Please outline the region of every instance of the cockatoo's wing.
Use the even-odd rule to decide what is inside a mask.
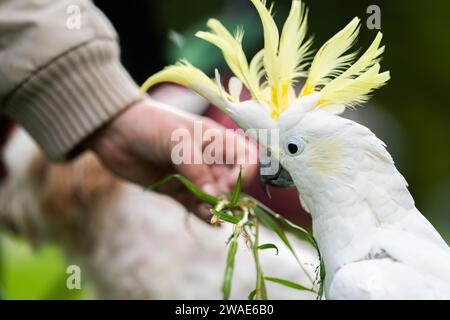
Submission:
[[[372,255],[367,259],[348,264],[339,269],[335,274],[328,290],[328,298],[347,299],[450,299],[450,255],[447,249],[408,232],[399,232],[395,230],[382,230],[377,238],[381,240],[376,244],[380,247],[375,249],[378,253]]]
[[[446,243],[431,224],[414,206],[414,202],[406,192],[402,176],[398,173],[391,176],[390,183],[395,185],[390,189],[394,194],[394,201],[378,198],[376,203],[374,196],[381,196],[380,190],[385,188],[371,186],[371,191],[368,197],[366,210],[370,211],[380,219],[380,226],[366,239],[372,239],[371,246],[368,256],[356,262],[347,264],[336,271],[327,291],[328,298],[345,299],[450,299],[450,254]],[[389,227],[383,227],[384,214],[389,212],[392,216],[399,215],[404,217]]]
[[[346,265],[336,274],[329,290],[327,298],[332,299],[358,299],[369,300],[402,299],[450,299],[450,287],[434,276],[424,272],[420,272],[408,266],[389,259],[381,259],[379,260],[368,260]]]

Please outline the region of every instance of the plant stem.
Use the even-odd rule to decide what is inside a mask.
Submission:
[[[255,262],[256,270],[256,300],[268,300],[267,290],[265,285],[265,281],[263,272],[260,263],[258,248],[259,244],[259,223],[257,218],[255,217],[253,220],[255,230],[254,237],[254,242],[252,245],[252,250]]]

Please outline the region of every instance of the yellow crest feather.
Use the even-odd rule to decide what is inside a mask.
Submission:
[[[147,79],[145,83],[141,87],[141,92],[145,92],[158,83],[167,82],[172,82],[186,87],[192,89],[207,99],[209,99],[212,94],[220,95],[220,90],[214,81],[213,81],[199,69],[194,67],[189,62],[182,60],[175,65],[169,66]]]
[[[279,67],[277,61],[277,57],[279,42],[279,34],[278,29],[273,18],[271,14],[272,9],[268,9],[265,5],[265,1],[261,2],[260,0],[251,0],[257,11],[259,15],[263,26],[264,34],[264,63],[265,71],[269,79],[269,84],[271,84],[270,82],[277,82],[278,78],[277,74],[278,74]]]
[[[307,10],[302,2],[294,0],[289,15],[284,25],[281,36],[278,58],[279,62],[281,83],[282,82],[291,84],[296,78],[308,76],[307,75],[306,69],[308,65],[307,60],[310,54],[310,48],[312,44],[312,37],[305,42],[307,30]]]
[[[385,84],[390,78],[389,72],[379,73],[380,69],[379,61],[381,55],[384,51],[384,47],[379,48],[383,35],[379,32],[371,45],[363,55],[350,67],[344,72],[326,85],[321,91],[321,97],[317,106],[326,107],[327,105],[340,104],[351,107],[366,102],[369,98],[369,93]]]
[[[293,0],[289,15],[280,34],[272,15],[272,7],[266,8],[266,0],[250,0],[256,8],[262,23],[264,34],[264,48],[257,53],[249,63],[242,48],[243,30],[238,29],[234,36],[217,20],[211,18],[207,24],[211,32],[197,32],[197,37],[209,42],[219,48],[231,70],[239,80],[233,79],[232,96],[223,90],[218,73],[215,82],[198,69],[184,61],[172,66],[167,67],[147,80],[141,88],[144,92],[154,85],[161,82],[174,82],[192,89],[210,101],[219,104],[228,101],[239,102],[238,91],[242,87],[241,82],[249,89],[254,99],[268,105],[271,111],[271,118],[275,120],[297,99],[294,88],[297,78],[307,77],[305,85],[299,94],[303,96],[320,91],[320,98],[317,106],[333,113],[341,113],[344,109],[367,101],[371,92],[385,84],[390,78],[389,72],[380,73],[380,57],[384,50],[381,46],[382,34],[378,34],[372,44],[360,58],[352,64],[356,57],[356,52],[348,52],[356,40],[360,29],[360,19],[355,18],[321,47],[315,56],[307,73],[312,38],[307,39],[307,9],[300,0]],[[265,75],[266,81],[260,82]]]
[[[258,12],[263,26],[264,34],[264,66],[267,76],[270,89],[270,101],[269,105],[272,110],[272,118],[277,119],[281,113],[287,109],[292,101],[290,101],[290,92],[295,79],[299,77],[306,76],[305,70],[307,65],[306,60],[308,56],[310,47],[312,43],[312,38],[305,42],[307,27],[307,13],[304,4],[298,0],[293,1],[289,15],[284,26],[280,37],[279,32],[271,13],[272,7],[268,9],[265,1],[255,0],[251,0]]]
[[[325,43],[319,50],[315,56],[311,65],[306,83],[301,94],[305,95],[313,93],[318,86],[325,85],[334,77],[338,76],[342,71],[355,57],[355,53],[352,53],[344,55],[351,47],[354,43],[359,32],[359,18],[355,17],[348,25]]]
[[[196,33],[197,37],[209,42],[217,47],[221,50],[226,61],[231,70],[236,76],[251,92],[253,97],[256,98],[260,97],[259,78],[258,81],[251,76],[248,62],[245,54],[242,48],[243,31],[238,29],[235,36],[232,36],[230,32],[216,19],[211,19],[206,23],[213,33],[200,31]]]

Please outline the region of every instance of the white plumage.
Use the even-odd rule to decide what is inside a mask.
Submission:
[[[280,160],[284,168],[290,173],[300,192],[302,202],[312,215],[314,233],[323,256],[327,272],[326,295],[332,299],[354,298],[365,299],[427,299],[450,298],[450,251],[446,243],[434,228],[416,208],[404,178],[397,170],[391,157],[380,140],[367,128],[354,122],[321,110],[298,115],[293,122],[292,114],[281,115],[279,124],[282,129],[285,116],[293,125],[282,130],[281,147],[293,136],[299,136],[308,141],[305,150],[299,155],[292,157],[284,149],[280,153]]]

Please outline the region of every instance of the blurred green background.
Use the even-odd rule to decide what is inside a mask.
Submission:
[[[85,299],[89,298],[89,290],[84,289],[85,284],[81,284],[81,289],[75,289],[69,290],[66,286],[66,282],[69,275],[66,273],[68,264],[65,258],[59,249],[53,245],[48,245],[38,248],[33,248],[22,239],[17,238],[10,235],[2,235],[0,238],[0,299],[56,299],[60,300]]]
[[[365,49],[378,31],[365,28],[367,6],[376,4],[381,8],[381,29],[386,47],[382,68],[391,71],[392,78],[387,86],[376,92],[369,106],[345,114],[366,124],[386,143],[400,170],[410,184],[410,189],[418,208],[436,227],[446,239],[450,240],[450,91],[450,0],[423,1],[305,0],[310,12],[309,18],[310,34],[314,34],[316,49],[339,30],[355,16],[360,16],[363,25],[358,46]],[[182,0],[148,1],[144,0],[129,2],[104,0],[95,2],[110,18],[120,34],[124,63],[138,83],[142,83],[147,76],[183,56],[210,74],[214,67],[225,68],[221,55],[215,48],[193,37],[194,32],[204,28],[208,17],[218,17],[229,29],[242,24],[245,28],[244,48],[249,56],[262,47],[261,25],[249,1],[243,0]],[[65,284],[67,263],[58,249],[52,246],[34,251],[23,241],[4,235],[1,239],[0,264],[0,285],[3,297],[11,299],[60,298],[74,299],[90,297],[87,291],[67,290]],[[275,9],[277,21],[283,21],[290,7],[290,0],[277,0]]]

